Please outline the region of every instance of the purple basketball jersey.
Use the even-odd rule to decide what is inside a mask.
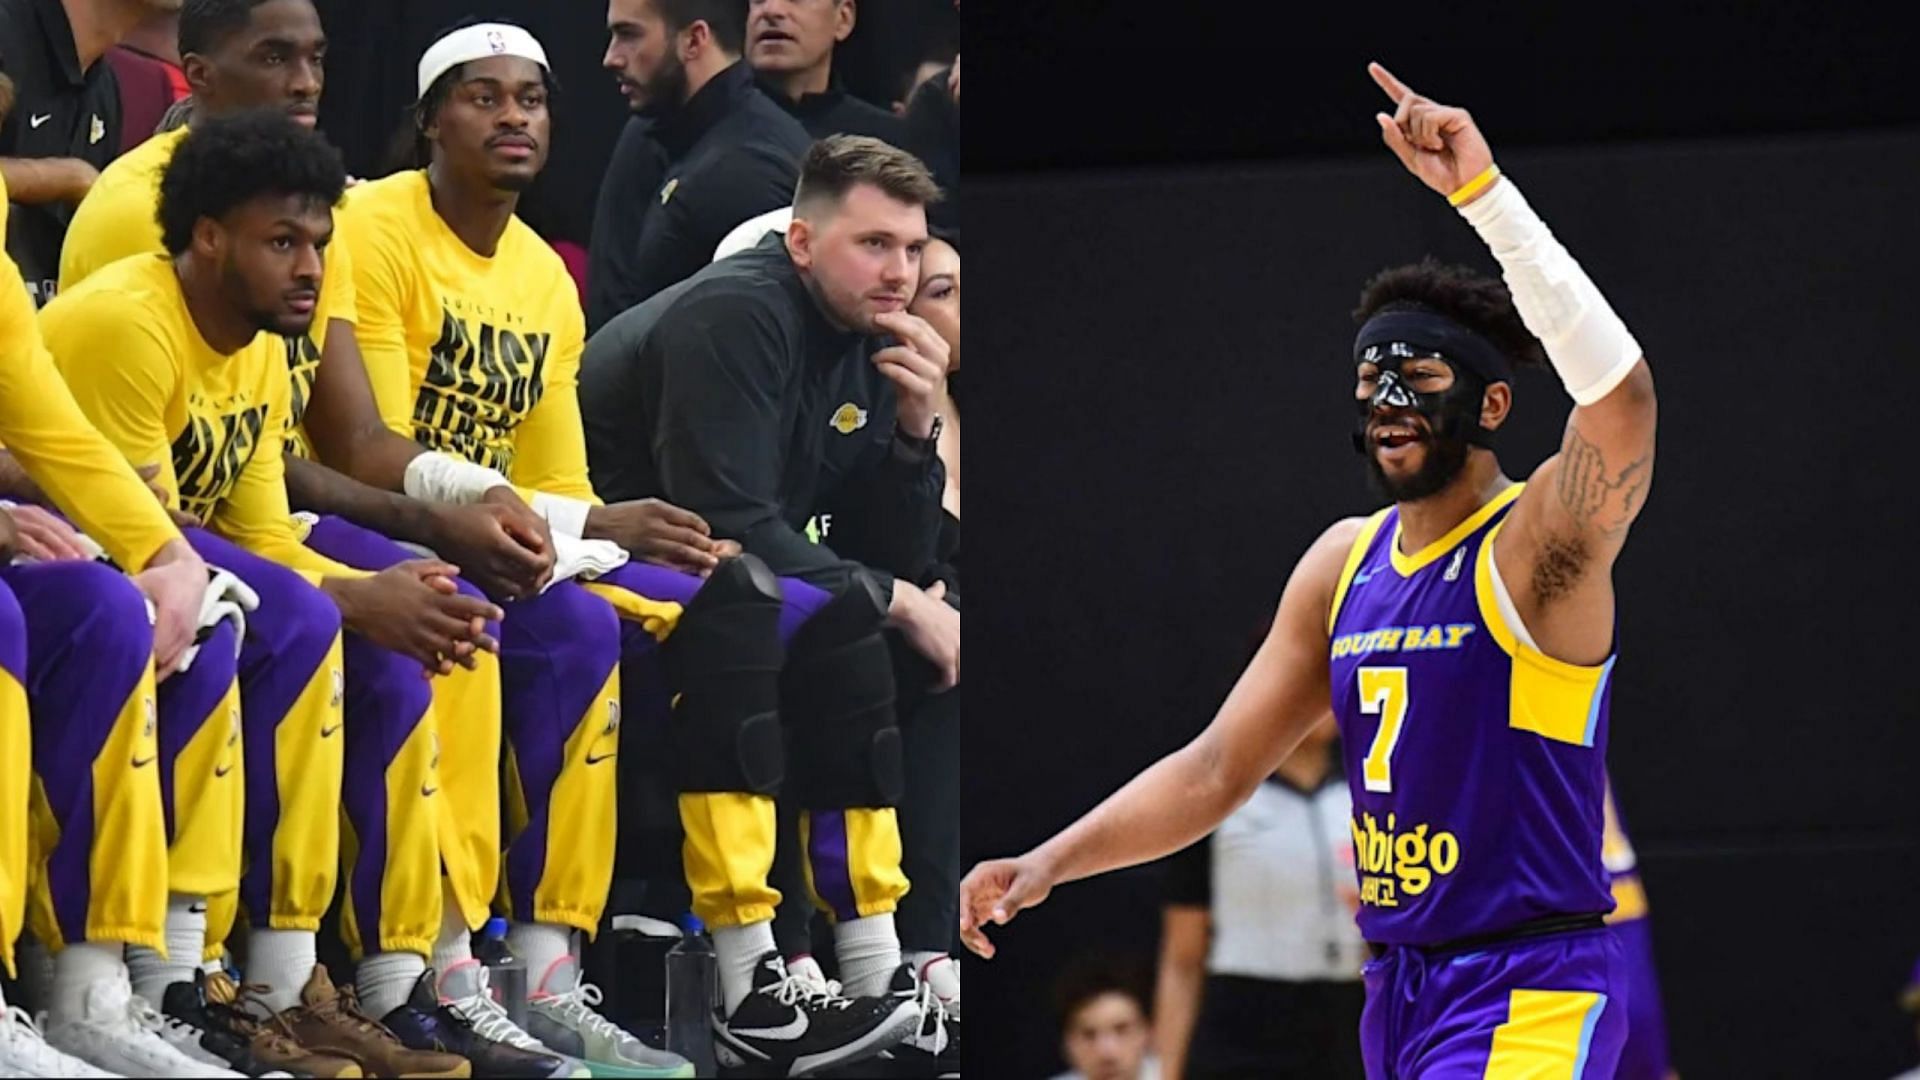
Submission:
[[[1358,924],[1369,942],[1422,946],[1502,930],[1544,915],[1604,914],[1613,906],[1602,855],[1604,764],[1612,659],[1595,668],[1568,664],[1541,654],[1502,611],[1503,595],[1492,575],[1492,540],[1524,485],[1513,485],[1423,551],[1409,555],[1399,550],[1398,511],[1390,508],[1370,518],[1344,566],[1330,618],[1331,686],[1353,804],[1352,834],[1361,896]]]

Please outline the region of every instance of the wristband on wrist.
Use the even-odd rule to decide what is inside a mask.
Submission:
[[[1451,206],[1458,207],[1484,190],[1501,175],[1497,165],[1490,163],[1488,167],[1447,197]]]

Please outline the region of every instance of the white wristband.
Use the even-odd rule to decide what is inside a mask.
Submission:
[[[551,529],[555,532],[578,538],[584,536],[588,513],[593,505],[585,501],[543,492],[535,492],[530,503],[531,508],[548,522]]]
[[[408,463],[403,480],[403,490],[406,495],[423,501],[463,504],[478,502],[489,489],[510,484],[506,477],[497,471],[441,452],[429,451],[416,456]]]
[[[1643,355],[1640,346],[1588,276],[1528,204],[1510,177],[1503,174],[1483,196],[1459,208],[1462,217],[1475,228],[1499,262],[1516,308],[1528,330],[1538,337],[1570,396],[1580,405],[1591,405],[1608,395],[1632,370]]]

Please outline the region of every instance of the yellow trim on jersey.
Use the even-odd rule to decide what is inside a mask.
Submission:
[[[1578,665],[1555,659],[1519,641],[1501,613],[1494,593],[1491,558],[1494,542],[1504,522],[1487,533],[1476,556],[1474,578],[1479,615],[1500,648],[1512,658],[1508,726],[1574,745],[1592,746],[1599,707],[1613,660],[1598,666]]]
[[[1517,989],[1510,992],[1508,1020],[1495,1029],[1484,1077],[1488,1080],[1579,1080],[1584,1074],[1593,1031],[1609,1000],[1603,993]]]
[[[1611,892],[1616,907],[1605,919],[1609,925],[1646,917],[1648,913],[1648,903],[1643,883],[1637,874],[1617,876],[1611,883]]]
[[[1365,521],[1351,548],[1337,583],[1330,608],[1327,624],[1329,635],[1335,625],[1346,594],[1359,567],[1391,508],[1387,507],[1378,511]]]
[[[1404,555],[1400,549],[1400,522],[1397,521],[1389,546],[1392,565],[1404,577],[1409,576],[1440,558],[1459,544],[1470,534],[1481,527],[1496,513],[1516,498],[1525,487],[1525,483],[1516,483],[1503,490],[1443,536],[1429,544],[1413,555]]]

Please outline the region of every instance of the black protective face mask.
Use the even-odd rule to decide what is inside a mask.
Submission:
[[[1481,377],[1449,362],[1456,378],[1446,391],[1420,394],[1409,387],[1400,366],[1410,356],[1394,355],[1388,347],[1370,347],[1363,358],[1378,366],[1375,393],[1368,399],[1357,402],[1358,417],[1353,437],[1356,450],[1366,459],[1371,484],[1379,496],[1398,503],[1426,498],[1446,488],[1464,467],[1472,446],[1491,446],[1493,431],[1480,426],[1479,415],[1486,385]],[[1419,471],[1410,476],[1395,478],[1387,475],[1372,452],[1366,434],[1370,422],[1382,410],[1410,410],[1423,417],[1427,430],[1427,454]],[[1431,350],[1424,350],[1418,355],[1431,356]]]

